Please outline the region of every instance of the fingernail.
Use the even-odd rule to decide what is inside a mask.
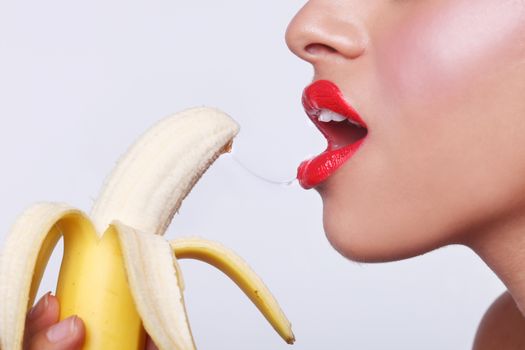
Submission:
[[[49,303],[48,298],[51,292],[47,292],[37,303],[36,305],[31,308],[28,318],[31,319],[36,319],[40,317],[44,312],[47,308]]]
[[[54,325],[46,332],[46,336],[51,343],[57,343],[62,341],[76,332],[76,322],[77,316],[72,316]]]

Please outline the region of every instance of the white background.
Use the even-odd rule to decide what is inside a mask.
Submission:
[[[324,149],[323,138],[307,121],[300,104],[300,93],[312,77],[311,67],[288,52],[283,38],[287,23],[305,1],[101,1],[77,2],[56,0],[20,2],[0,0],[0,158],[3,164],[0,185],[0,237],[4,238],[16,216],[35,201],[63,201],[88,211],[102,183],[119,156],[135,138],[160,118],[191,106],[208,105],[223,109],[240,123],[242,130],[235,142],[234,155],[254,171],[270,179],[284,181],[293,178],[299,161]],[[223,243],[240,253],[265,280],[292,321],[297,340],[294,349],[468,349],[471,344],[477,324],[488,305],[504,288],[490,270],[470,251],[463,247],[448,247],[408,261],[374,265],[350,263],[335,252],[324,237],[321,220],[322,203],[317,193],[294,186],[271,185],[250,175],[229,156],[224,156],[208,171],[184,203],[166,238],[197,234]],[[199,349],[289,349],[244,296],[226,277],[202,263],[182,261],[189,315]],[[61,252],[57,249],[46,273],[39,295],[55,287]]]

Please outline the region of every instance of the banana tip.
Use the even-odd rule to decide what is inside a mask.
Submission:
[[[233,146],[233,140],[231,140],[222,148],[221,153],[231,153]]]

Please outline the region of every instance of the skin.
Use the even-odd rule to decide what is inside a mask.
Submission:
[[[314,67],[314,80],[327,79],[338,85],[346,98],[369,126],[368,136],[359,151],[327,180],[316,188],[322,198],[324,209],[323,221],[327,237],[335,249],[349,259],[362,262],[392,261],[416,256],[449,244],[462,244],[471,248],[488,264],[507,286],[509,292],[501,296],[487,312],[478,332],[474,347],[478,349],[491,349],[489,339],[505,338],[508,349],[518,348],[525,337],[525,274],[525,112],[525,0],[313,0],[307,2],[289,25],[286,36],[287,44],[295,54]],[[498,324],[506,324],[508,332],[497,332]],[[512,317],[501,310],[512,311]]]
[[[59,316],[59,303],[56,297],[48,293],[42,297],[28,314],[26,320],[26,329],[24,343],[24,350],[78,350],[82,347],[85,336],[85,330],[83,322],[80,318],[69,318],[58,322]],[[68,323],[66,322],[74,322],[74,327],[69,324],[65,327],[71,331],[60,341],[56,342],[51,341],[48,337],[49,332],[52,327],[58,324]],[[145,350],[159,350],[148,336]]]
[[[24,340],[24,350],[66,350],[80,349],[84,341],[85,331],[83,323],[77,318],[62,320],[62,324],[72,322],[75,326],[68,325],[66,329],[70,330],[69,334],[60,341],[51,341],[47,335],[51,327],[57,323],[59,316],[59,304],[57,298],[47,293],[41,299],[30,312],[26,319],[26,330]]]

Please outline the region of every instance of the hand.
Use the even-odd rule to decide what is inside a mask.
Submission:
[[[26,319],[26,329],[24,337],[24,350],[76,350],[81,349],[85,336],[85,329],[82,320],[76,316],[72,316],[59,322],[59,303],[57,298],[47,292],[29,312]],[[148,335],[147,343],[145,350],[158,350]]]

